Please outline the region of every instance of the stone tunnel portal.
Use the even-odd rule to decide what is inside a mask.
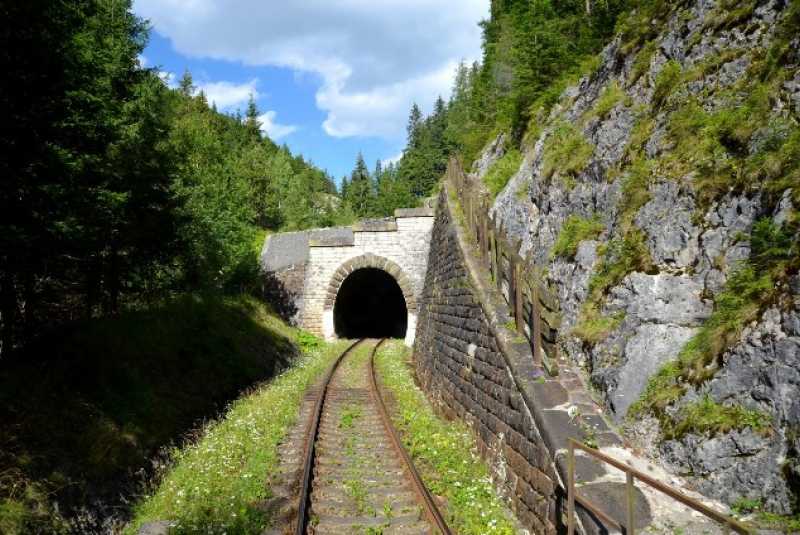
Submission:
[[[406,338],[408,325],[408,312],[405,298],[400,286],[393,276],[379,268],[362,268],[354,271],[343,281],[336,296],[333,312],[335,335],[340,338]]]

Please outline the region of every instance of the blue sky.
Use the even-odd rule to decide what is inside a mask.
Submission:
[[[265,131],[279,143],[284,143],[339,179],[353,169],[358,152],[362,151],[370,168],[378,158],[385,162],[398,158],[405,144],[405,127],[411,105],[416,101],[426,114],[439,94],[448,99],[455,67],[461,59],[470,62],[480,57],[480,31],[476,23],[488,16],[489,0],[296,0],[290,3],[265,0],[134,0],[134,12],[151,22],[153,30],[142,60],[147,67],[160,67],[176,83],[187,67],[192,74],[196,85],[224,112],[244,111],[250,91],[255,95]]]

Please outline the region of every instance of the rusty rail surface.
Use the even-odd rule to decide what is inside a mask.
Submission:
[[[380,340],[372,347],[369,359],[369,376],[368,380],[372,400],[380,415],[381,421],[394,451],[407,468],[407,472],[411,480],[411,487],[419,502],[421,514],[434,530],[446,535],[452,535],[449,529],[407,452],[403,446],[389,416],[378,389],[376,374],[374,367],[374,356],[377,350],[385,340]],[[362,339],[349,346],[338,358],[326,374],[316,401],[311,423],[309,427],[299,503],[298,517],[295,535],[303,535],[314,530],[309,531],[312,485],[314,476],[317,451],[316,444],[318,440],[327,394],[337,368],[352,351],[367,339]]]
[[[317,440],[324,403],[328,387],[335,372],[342,360],[357,346],[366,340],[362,339],[350,345],[337,359],[327,372],[317,398],[305,450],[306,455],[303,467],[303,473],[296,530],[296,535],[304,535],[308,519],[308,511],[310,504],[311,485],[313,474],[315,451],[315,445]]]
[[[448,165],[447,176],[455,190],[464,213],[466,226],[474,246],[489,272],[497,290],[507,303],[514,318],[514,325],[517,335],[528,340],[536,364],[541,365],[552,375],[558,375],[558,366],[556,360],[556,341],[557,331],[561,325],[558,301],[554,293],[545,283],[537,266],[533,265],[533,251],[529,249],[524,257],[519,254],[522,242],[518,239],[508,241],[504,224],[493,215],[489,216],[490,205],[486,193],[475,187],[467,178],[457,157],[452,157]]]
[[[437,507],[430,493],[424,484],[419,473],[413,463],[412,459],[403,445],[387,411],[379,390],[374,363],[374,356],[379,344],[372,350],[369,363],[371,392],[381,415],[382,420],[392,442],[394,448],[404,461],[412,478],[413,488],[419,500],[423,505],[425,515],[432,526],[436,526],[442,535],[452,535],[450,530]]]
[[[723,534],[728,535],[732,530],[743,535],[748,535],[752,533],[751,529],[729,516],[719,512],[695,500],[641,472],[574,439],[568,438],[568,535],[574,535],[575,513],[575,502],[579,504],[606,523],[626,535],[633,535],[635,531],[635,501],[634,486],[635,480],[639,480],[651,487],[723,525]],[[626,518],[625,525],[621,524],[588,499],[575,491],[575,452],[576,448],[603,462],[623,471],[626,475]]]

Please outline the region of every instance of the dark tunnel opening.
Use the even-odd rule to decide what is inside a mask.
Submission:
[[[407,309],[405,299],[401,289],[396,280],[386,272],[376,268],[362,268],[351,273],[343,282],[337,294],[333,310],[335,334],[341,338],[405,338],[407,329]]]

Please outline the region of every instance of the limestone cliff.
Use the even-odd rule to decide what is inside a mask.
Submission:
[[[585,368],[613,418],[646,441],[655,443],[665,462],[681,473],[694,476],[699,489],[716,498],[761,500],[769,510],[789,514],[800,490],[800,281],[797,270],[800,187],[800,6],[776,0],[732,2],[699,0],[666,5],[642,25],[641,12],[601,54],[598,67],[565,92],[553,110],[530,125],[521,149],[525,160],[491,207],[545,271],[558,291],[565,318],[559,345],[564,355]],[[509,141],[501,135],[473,166],[472,176],[479,180],[504,153]]]

